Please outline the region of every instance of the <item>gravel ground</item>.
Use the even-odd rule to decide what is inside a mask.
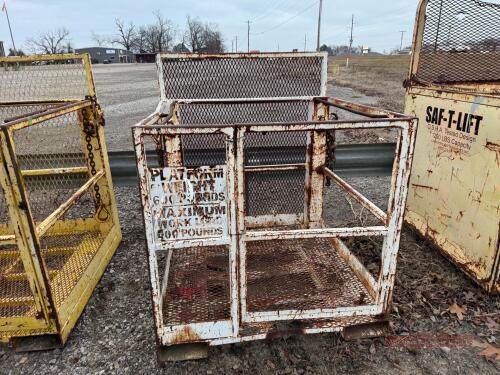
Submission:
[[[500,370],[498,362],[478,356],[478,350],[465,342],[457,349],[447,348],[448,343],[442,340],[438,343],[444,349],[398,348],[385,339],[345,342],[336,334],[326,334],[256,342],[211,348],[208,360],[168,364],[165,369],[159,369],[156,364],[154,331],[151,309],[144,234],[137,189],[133,187],[115,188],[123,230],[124,239],[84,312],[64,349],[46,352],[17,354],[5,349],[0,349],[1,374],[32,374],[49,373],[74,374],[115,373],[119,374],[186,373],[214,374],[218,373],[343,374],[369,373],[374,374],[498,374]],[[395,293],[395,310],[392,316],[394,335],[411,337],[422,332],[431,332],[427,342],[435,342],[434,336],[445,333],[472,336],[479,340],[498,340],[498,324],[499,298],[490,298],[433,250],[413,237],[408,231],[403,231]],[[382,206],[388,194],[381,187],[388,183],[387,178],[351,178],[351,183]],[[355,222],[360,217],[358,208],[354,205],[352,210],[345,200],[335,201],[337,194],[332,190],[326,203],[326,212],[343,212],[338,219],[344,223]],[[461,322],[446,310],[454,302],[468,310]],[[371,245],[361,244],[356,248],[367,253]],[[487,319],[491,315],[496,326]]]
[[[405,230],[402,235],[392,318],[393,336],[386,339],[362,340],[346,343],[337,334],[323,334],[255,342],[212,348],[207,360],[168,364],[165,369],[157,368],[144,235],[137,189],[133,187],[116,187],[116,193],[124,238],[64,349],[46,352],[18,354],[0,347],[0,374],[40,374],[49,373],[74,374],[115,373],[119,374],[190,373],[213,374],[223,373],[302,374],[498,374],[500,369],[498,361],[479,355],[480,349],[472,346],[472,339],[499,345],[500,298],[488,296],[434,250]],[[138,74],[131,77],[128,73],[133,66],[95,66],[95,72],[100,98],[107,115],[106,134],[111,151],[131,147],[129,126],[154,110],[157,99],[154,65],[138,65]],[[324,205],[331,222],[351,224],[366,220],[360,208],[337,195],[332,188]],[[382,206],[387,198],[387,178],[350,178],[350,183]],[[361,240],[350,244],[365,263],[377,265],[377,243]],[[331,90],[338,96],[371,104],[376,100],[346,88]],[[448,310],[455,303],[465,310],[462,321]],[[127,86],[121,83],[125,74],[130,78]]]

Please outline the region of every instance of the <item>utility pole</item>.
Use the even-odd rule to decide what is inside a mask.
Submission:
[[[7,8],[5,1],[3,3],[2,11],[4,11],[6,15],[8,25],[12,43],[13,47],[13,51],[15,56],[17,56],[17,51],[14,40],[11,26]]]
[[[405,35],[406,31],[400,31],[401,33],[401,41],[400,48],[400,52],[402,51],[403,43],[404,33]]]
[[[235,39],[231,40],[231,52],[234,53],[234,40]]]
[[[305,34],[304,39],[304,53],[307,49],[307,34]]]
[[[322,7],[323,0],[320,0],[319,3],[319,10],[318,19],[317,38],[317,50],[319,53],[320,47],[320,37],[321,25]]]
[[[349,47],[348,56],[346,62],[346,68],[350,67],[349,66],[349,59],[351,56],[352,51],[353,35],[354,18],[354,14],[352,15],[351,26],[350,34]]]
[[[247,28],[247,51],[249,54],[250,50],[250,25],[251,21],[249,19],[247,22],[248,27]]]
[[[238,50],[238,37],[236,34],[235,39],[235,51],[237,54]]]

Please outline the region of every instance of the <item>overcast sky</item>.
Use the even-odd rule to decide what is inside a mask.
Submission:
[[[251,20],[250,48],[265,51],[287,51],[294,48],[303,49],[306,36],[308,50],[315,50],[318,7],[319,0],[168,0],[161,1],[148,0],[6,0],[16,44],[24,47],[26,39],[41,32],[59,27],[65,27],[71,32],[71,40],[74,47],[87,47],[94,44],[91,39],[91,31],[100,34],[114,34],[114,18],[133,21],[137,25],[153,22],[153,11],[158,9],[178,26],[180,40],[187,15],[196,16],[203,21],[217,23],[224,37],[226,49],[231,50],[231,41],[237,34],[239,50],[246,50],[247,27],[246,20]],[[401,31],[405,31],[404,44],[410,46],[416,8],[419,0],[324,0],[321,42],[329,45],[347,44],[351,18],[351,14],[355,14],[354,37],[354,45],[366,45],[379,52],[388,51],[399,46]],[[0,14],[0,38],[10,47],[10,38],[4,12]]]

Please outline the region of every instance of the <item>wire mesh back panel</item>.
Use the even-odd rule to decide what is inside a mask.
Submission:
[[[500,4],[495,4],[483,1],[471,0],[454,0],[450,1],[438,0],[429,0],[426,11],[426,16],[418,70],[415,77],[419,81],[435,83],[478,82],[498,82],[500,75]]]
[[[245,102],[211,103],[192,103],[180,104],[178,108],[178,120],[180,125],[209,124],[262,123],[273,122],[284,122],[307,121],[309,117],[307,101],[277,101],[275,102]],[[182,139],[184,162],[186,166],[194,166],[223,164],[225,160],[225,145],[223,136],[215,135],[184,135]],[[279,145],[285,146],[291,142],[295,147],[306,146],[303,137],[283,134],[271,133],[268,137],[264,137],[267,143],[259,145],[258,140],[264,139],[256,134],[247,134],[247,140],[252,146],[251,152],[254,156],[249,158],[255,166],[257,155],[264,158],[267,153],[268,158],[273,151],[269,149]],[[278,155],[274,150],[274,156]]]
[[[297,55],[250,55],[246,56],[232,55],[186,57],[181,58],[162,55],[160,70],[163,74],[159,84],[163,85],[164,99],[170,100],[193,99],[256,98],[320,96],[322,91],[322,71],[323,55]]]
[[[28,102],[32,101],[41,102],[67,100],[80,100],[84,99],[86,95],[89,95],[85,71],[82,59],[53,60],[37,61],[9,61],[6,59],[0,59],[0,103],[5,103]]]
[[[33,126],[29,126],[14,132],[14,141],[17,155],[21,170],[26,173],[32,170],[48,170],[56,168],[86,167],[86,162],[82,148],[83,146],[78,116],[76,112],[69,113],[52,119]],[[77,174],[73,173],[50,173],[34,176],[25,175],[25,179],[29,202],[36,223],[42,221],[70,197],[88,178],[87,172]],[[55,138],[59,141],[54,142]]]

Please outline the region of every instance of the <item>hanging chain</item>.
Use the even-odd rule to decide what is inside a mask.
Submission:
[[[90,175],[94,177],[97,173],[96,162],[94,151],[94,147],[92,143],[93,136],[98,138],[97,124],[93,124],[89,119],[89,113],[87,112],[91,110],[90,108],[85,110],[83,118],[83,130],[85,134],[85,139],[87,152],[88,164],[90,168]],[[109,213],[106,208],[102,202],[102,198],[99,184],[95,183],[93,187],[94,193],[94,199],[95,207],[97,215],[100,220],[105,221],[109,217]],[[98,109],[95,104],[92,109],[95,117],[98,118]]]

